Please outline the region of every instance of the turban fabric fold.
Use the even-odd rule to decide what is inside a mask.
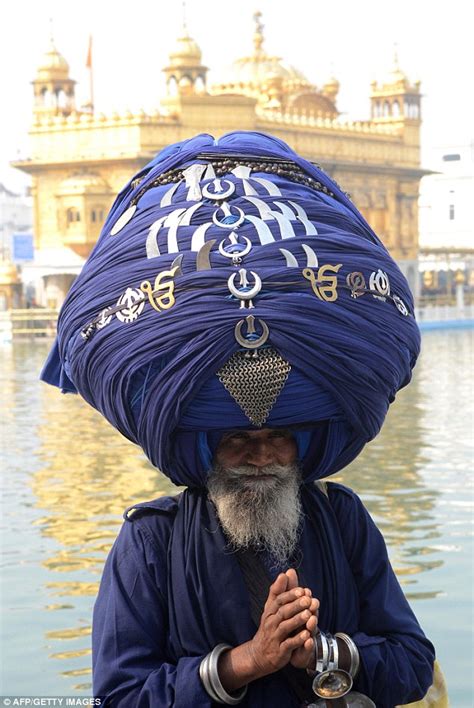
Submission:
[[[257,133],[235,132],[216,139],[204,134],[162,150],[118,195],[90,257],[71,288],[59,316],[57,340],[43,371],[43,379],[70,392],[78,392],[125,436],[142,447],[151,462],[178,484],[201,486],[208,473],[202,451],[202,433],[214,434],[226,429],[255,427],[223,384],[218,372],[237,351],[252,351],[253,342],[274,349],[292,367],[264,425],[289,427],[312,436],[302,456],[305,482],[327,476],[346,466],[379,431],[395,392],[408,383],[419,352],[420,339],[408,283],[391,256],[347,196],[321,169],[303,159],[277,138]]]

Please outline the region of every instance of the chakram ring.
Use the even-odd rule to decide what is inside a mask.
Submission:
[[[201,191],[203,196],[211,200],[216,201],[222,201],[233,194],[235,191],[235,184],[229,180],[222,180],[222,182],[228,184],[229,186],[227,190],[219,192],[215,191],[215,192],[210,191],[209,187],[217,182],[217,178],[211,182],[203,187]]]
[[[217,217],[218,211],[223,210],[221,206],[217,211],[213,213],[212,218],[214,224],[219,227],[227,229],[233,229],[238,227],[245,219],[245,215],[242,209],[238,207],[234,206],[235,207],[228,207],[228,213],[224,215],[228,217],[232,214],[231,208],[236,209],[239,213],[237,220],[232,223],[227,224],[220,221]]]
[[[233,248],[244,244],[239,244],[237,241],[227,246],[224,246],[225,239],[219,243],[219,253],[223,256],[227,258],[233,259],[237,257],[241,258],[249,253],[252,247],[252,242],[247,237],[243,236],[241,237],[245,243],[245,247],[241,250],[236,249],[233,253],[225,249]]]

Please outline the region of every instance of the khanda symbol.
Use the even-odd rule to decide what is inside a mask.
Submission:
[[[258,321],[262,331],[260,335],[257,332],[255,326],[255,318],[253,315],[249,315],[244,319],[240,320],[235,326],[234,331],[234,335],[237,342],[244,348],[254,350],[262,346],[267,340],[269,336],[269,329],[266,323],[260,319]],[[245,335],[242,333],[242,329],[245,324],[247,331]]]
[[[146,294],[151,305],[156,311],[167,310],[171,308],[175,304],[174,289],[175,285],[173,279],[180,267],[176,266],[170,270],[165,270],[158,274],[155,280],[153,289],[151,283],[147,281],[142,282],[140,286],[141,291]]]
[[[260,291],[262,286],[262,282],[258,274],[253,271],[250,272],[254,279],[254,286],[250,288],[247,276],[247,270],[244,268],[240,268],[238,272],[240,276],[240,284],[241,288],[237,288],[235,284],[235,279],[238,273],[233,273],[228,280],[228,288],[233,296],[241,300],[241,309],[245,308],[247,301],[249,309],[254,308],[252,300]]]
[[[321,300],[332,302],[336,301],[338,297],[337,288],[337,275],[328,275],[328,273],[332,273],[337,274],[342,265],[342,263],[335,266],[328,264],[322,265],[318,270],[316,279],[314,271],[310,268],[305,268],[302,272],[304,278],[310,281],[314,294]]]

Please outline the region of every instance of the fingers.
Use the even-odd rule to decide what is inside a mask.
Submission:
[[[280,605],[278,598],[287,591],[288,579],[285,573],[280,573],[272,584],[269,589],[268,596],[264,608],[263,615],[267,616],[275,613]]]
[[[308,639],[311,639],[307,630],[303,630],[295,635],[296,636],[289,637],[282,641],[280,646],[282,651],[288,651],[292,652],[303,646]]]
[[[292,602],[287,603],[278,607],[275,613],[276,618],[282,621],[290,618],[301,612],[306,611],[308,612],[307,620],[311,615],[310,607],[311,605],[311,599],[305,596],[296,599]]]
[[[298,585],[298,577],[295,569],[292,568],[287,570],[285,574],[288,578],[288,590],[295,589]]]
[[[280,573],[272,584],[269,589],[269,596],[277,597],[288,589],[288,576],[284,573]]]
[[[305,640],[303,644],[296,648],[292,654],[290,662],[294,667],[304,669],[311,668],[314,663],[314,641],[312,637],[310,637]]]
[[[299,630],[300,629],[308,631],[308,636],[310,636],[309,631],[307,628],[307,623],[311,617],[311,612],[307,609],[295,614],[289,618],[281,621],[276,628],[276,631],[279,637],[282,638]]]
[[[306,623],[306,627],[311,634],[313,634],[316,630],[318,622],[317,616],[313,614],[312,614]]]
[[[276,601],[279,606],[281,606],[293,601],[298,598],[304,596],[311,597],[311,592],[308,588],[296,587],[279,594],[276,598]]]

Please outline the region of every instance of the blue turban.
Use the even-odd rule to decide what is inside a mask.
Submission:
[[[213,452],[224,429],[259,427],[224,385],[220,371],[236,353],[271,350],[288,363],[289,374],[264,423],[271,427],[291,427],[296,431],[305,482],[331,475],[349,463],[378,432],[397,391],[408,383],[421,345],[409,287],[399,268],[352,202],[324,172],[272,136],[251,132],[232,132],[217,140],[206,133],[169,147],[158,154],[118,195],[91,255],[68,294],[59,316],[57,340],[41,375],[45,381],[81,395],[126,437],[141,446],[152,463],[179,485],[203,486]]]

